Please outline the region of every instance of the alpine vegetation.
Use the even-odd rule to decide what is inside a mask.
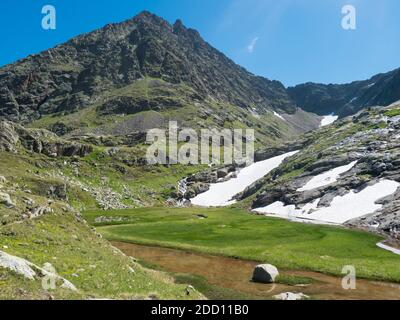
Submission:
[[[47,5],[35,23],[35,48],[42,46],[46,50],[17,61],[20,41],[29,49],[29,39],[21,31],[29,27],[9,29],[4,39],[16,39],[12,48],[3,52],[12,63],[0,67],[0,299],[49,300],[106,300],[239,300],[400,299],[400,69],[376,75],[369,79],[349,83],[339,74],[341,84],[307,83],[289,87],[278,81],[251,73],[228,57],[232,56],[258,72],[281,77],[287,83],[297,83],[295,79],[330,77],[323,69],[344,60],[325,49],[324,54],[307,47],[307,59],[293,46],[304,41],[293,41],[285,15],[281,16],[283,28],[268,28],[269,36],[261,34],[264,28],[257,28],[257,34],[247,34],[249,28],[237,27],[233,38],[221,33],[233,26],[218,23],[213,43],[228,53],[223,54],[180,20],[170,22],[146,10],[127,20],[79,35],[52,48],[46,48],[42,36],[63,38],[72,30],[88,31],[79,24],[70,29],[65,6]],[[341,26],[340,7],[335,13],[338,37],[355,36],[360,43],[365,30],[356,19],[358,11],[347,6]],[[183,318],[193,310],[182,304],[166,306],[158,301],[151,311],[152,315],[172,315]],[[200,311],[206,313],[231,312],[247,315],[247,306],[213,308],[206,303]],[[101,23],[108,0],[90,6],[94,25]],[[201,30],[211,30],[217,14],[197,21]],[[244,24],[265,11],[261,4],[255,14],[239,15]],[[113,6],[118,17],[128,6],[121,3]],[[285,51],[275,44],[281,40],[281,29],[285,31]],[[308,16],[313,10],[292,10],[298,14]],[[358,67],[345,73],[356,78]],[[248,7],[244,1],[229,10]],[[321,30],[311,30],[313,42]],[[317,65],[312,58],[314,53],[321,56]],[[368,61],[369,51],[364,56],[356,60]],[[208,8],[210,1],[202,1],[202,7]],[[172,0],[166,7],[176,9]],[[317,19],[327,24],[332,19]],[[386,50],[371,50],[377,55]],[[4,7],[15,8],[11,1]],[[318,28],[328,32],[332,27]]]

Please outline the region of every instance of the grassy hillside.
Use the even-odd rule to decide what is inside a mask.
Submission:
[[[107,148],[96,148],[94,152],[83,158],[69,157],[53,158],[19,149],[18,153],[0,152],[0,192],[8,194],[15,206],[9,207],[0,203],[0,250],[14,256],[25,259],[41,267],[46,263],[52,263],[59,275],[71,282],[78,288],[78,292],[62,289],[46,291],[42,287],[40,278],[33,281],[4,268],[0,268],[0,299],[83,299],[100,298],[123,299],[181,299],[202,298],[201,294],[195,292],[189,297],[185,293],[186,284],[176,285],[173,279],[161,272],[147,270],[114,248],[97,234],[79,216],[76,210],[100,208],[100,203],[131,206],[141,206],[151,203],[163,204],[171,192],[176,190],[177,181],[197,168],[193,167],[145,167],[129,166],[107,154]],[[46,209],[42,216],[28,218],[29,213],[41,207]],[[132,156],[134,151],[128,148],[125,152]]]
[[[108,135],[124,135],[153,128],[162,128],[167,126],[169,121],[177,121],[181,127],[199,128],[220,128],[241,129],[250,128],[255,130],[258,146],[277,141],[294,137],[305,129],[295,125],[291,121],[285,121],[270,112],[261,115],[228,103],[220,102],[211,99],[197,100],[195,91],[183,84],[173,85],[160,79],[145,78],[125,87],[116,89],[101,96],[98,103],[84,109],[71,113],[61,112],[44,116],[28,125],[33,128],[46,128],[53,131],[58,127],[63,126],[67,135],[83,135],[87,134]],[[317,117],[304,113],[291,115],[295,119],[300,116],[304,127],[316,128],[319,121]]]
[[[55,299],[92,299],[99,298],[122,299],[145,299],[149,298],[168,299],[202,298],[195,291],[191,296],[187,297],[185,291],[186,285],[175,285],[172,279],[163,273],[147,270],[114,248],[106,241],[92,231],[91,228],[71,214],[63,214],[59,213],[46,216],[35,220],[31,220],[21,223],[4,226],[0,228],[0,250],[4,250],[9,254],[27,259],[39,266],[49,262],[54,266],[58,274],[72,282],[79,291],[75,292],[59,288],[55,290],[46,291],[42,288],[40,279],[34,281],[25,279],[21,276],[0,268],[0,299],[47,299],[51,297]]]

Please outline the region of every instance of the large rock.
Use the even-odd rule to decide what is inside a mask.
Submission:
[[[61,282],[60,288],[71,290],[74,291],[78,291],[76,287],[69,281],[62,277],[57,274],[53,266],[49,263],[45,263],[43,268],[36,265],[25,259],[15,256],[10,255],[5,252],[0,251],[0,267],[7,269],[20,275],[29,280],[33,281],[41,277],[47,277],[48,279],[52,279],[56,282]]]
[[[1,122],[0,123],[0,151],[14,152],[19,140],[19,135],[15,132],[13,124],[9,122],[3,121]]]
[[[273,283],[278,275],[279,275],[279,271],[278,270],[275,266],[268,264],[263,264],[255,267],[252,280],[255,282],[264,283]]]
[[[13,203],[9,194],[0,192],[0,204],[2,204],[10,208],[15,206],[15,204]]]

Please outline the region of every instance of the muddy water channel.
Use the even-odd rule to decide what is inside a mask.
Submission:
[[[206,279],[209,284],[233,290],[260,298],[268,299],[277,294],[284,292],[300,292],[312,297],[314,299],[400,299],[400,285],[397,284],[357,279],[355,290],[344,290],[341,285],[341,278],[313,272],[288,270],[280,270],[281,274],[290,276],[305,277],[313,279],[313,283],[306,285],[299,285],[293,286],[282,284],[258,284],[250,281],[254,267],[259,263],[255,262],[209,255],[187,252],[179,250],[117,242],[113,242],[113,245],[128,255],[150,264],[157,265],[167,272],[194,275],[200,276]]]

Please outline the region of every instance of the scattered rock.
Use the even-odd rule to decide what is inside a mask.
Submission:
[[[309,299],[310,297],[302,293],[298,293],[286,292],[287,293],[283,293],[273,296],[274,299],[279,300],[291,301],[298,300],[302,300]]]
[[[24,214],[23,215],[24,218],[29,219],[34,219],[46,214],[52,213],[53,211],[50,207],[46,206],[38,206],[38,207],[30,209],[29,211]]]
[[[217,177],[219,178],[223,178],[227,176],[228,174],[228,169],[221,169],[217,171]]]
[[[50,186],[48,192],[46,194],[54,199],[56,199],[66,201],[67,199],[67,188],[66,184],[60,184],[58,185],[54,185]]]
[[[94,221],[96,223],[108,223],[123,222],[128,220],[128,218],[122,217],[115,217],[99,216],[100,217],[96,217]]]
[[[31,206],[35,204],[35,201],[32,199],[27,197],[23,197],[22,200],[26,205]]]

